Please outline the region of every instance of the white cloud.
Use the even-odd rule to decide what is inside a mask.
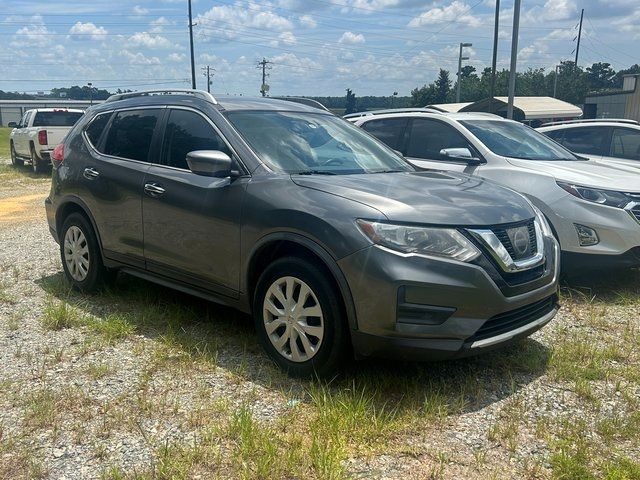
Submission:
[[[181,53],[174,53],[176,52],[172,53],[167,57],[169,61],[174,62],[181,62],[185,60],[186,56],[185,54]]]
[[[155,56],[147,57],[140,52],[133,53],[125,49],[125,50],[120,51],[120,55],[130,64],[145,65],[158,65],[162,63],[159,58]]]
[[[172,25],[175,23],[169,20],[163,16],[162,16],[157,19],[151,21],[150,24],[150,32],[153,33],[162,33],[164,29],[165,26]]]
[[[85,23],[78,21],[69,29],[69,37],[73,40],[79,41],[84,40],[102,40],[108,32],[104,27],[98,26],[91,22]]]
[[[257,4],[249,9],[242,5],[228,5],[216,6],[194,19],[199,26],[199,37],[204,40],[222,39],[233,39],[243,34],[243,29],[252,28],[268,30],[278,32],[290,31],[294,28],[292,22],[286,18],[272,12],[265,7]]]
[[[51,41],[50,32],[45,25],[27,25],[17,30],[14,39],[10,44],[13,47],[27,46],[40,47],[48,45]]]
[[[364,35],[360,34],[356,34],[349,31],[345,31],[342,35],[338,41],[338,43],[343,44],[358,44],[365,43],[365,39]]]
[[[462,1],[454,0],[451,4],[441,7],[434,7],[422,13],[410,21],[408,27],[420,27],[429,25],[445,23],[454,21],[469,27],[475,27],[480,26],[482,22],[477,18],[470,14],[471,7]]]
[[[172,45],[171,44],[168,39],[159,35],[154,35],[147,32],[137,32],[128,38],[131,46],[141,46],[149,48],[166,48]]]
[[[144,15],[149,13],[149,10],[146,8],[142,7],[139,5],[135,5],[132,10],[132,12],[136,15]]]
[[[305,27],[310,28],[315,28],[317,27],[317,23],[314,18],[308,15],[304,15],[299,18],[299,20],[300,24]]]
[[[298,42],[296,38],[292,32],[288,31],[289,32],[284,32],[279,35],[279,37],[280,41],[286,45],[294,45]]]

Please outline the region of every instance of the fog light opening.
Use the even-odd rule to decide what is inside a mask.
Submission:
[[[595,245],[599,243],[599,238],[596,231],[589,227],[582,225],[578,224],[574,224],[578,236],[579,242],[581,246],[590,246]]]

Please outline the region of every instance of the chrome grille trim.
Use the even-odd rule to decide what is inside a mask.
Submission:
[[[468,229],[467,231],[484,246],[485,249],[504,271],[509,273],[522,271],[536,267],[544,262],[545,258],[544,245],[542,230],[536,218],[534,222],[536,246],[536,253],[530,257],[515,261],[493,230],[489,229]]]

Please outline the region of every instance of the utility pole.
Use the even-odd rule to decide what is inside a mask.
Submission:
[[[189,27],[190,49],[191,73],[192,89],[196,89],[195,63],[194,58],[194,53],[193,30],[194,25],[192,19],[192,9],[191,0],[188,0],[188,7]]]
[[[210,93],[211,77],[214,75],[215,69],[209,67],[211,66],[208,65],[204,67],[202,67],[203,73],[203,74],[207,79],[207,92]]]
[[[584,9],[584,7],[581,11],[581,13],[579,25],[579,29],[577,39],[577,43],[575,55],[575,64],[576,70],[578,65],[579,51],[581,39],[581,34],[583,21]]]
[[[511,47],[511,57],[509,77],[508,99],[507,112],[507,119],[513,119],[513,107],[515,92],[516,69],[518,45],[519,24],[521,0],[514,0],[513,27]]]
[[[457,81],[456,102],[458,103],[460,102],[461,82],[461,74],[462,60],[467,60],[470,58],[462,55],[462,51],[464,47],[470,47],[473,45],[470,43],[459,43],[459,56],[457,76]]]
[[[272,62],[268,61],[263,57],[262,61],[258,62],[257,67],[262,69],[262,83],[260,92],[264,98],[269,90],[269,85],[267,85],[266,80],[267,75],[266,71],[272,68],[269,66]]]
[[[93,87],[91,82],[88,82],[87,85],[89,87],[90,105],[91,106],[92,106],[93,92]]]
[[[489,113],[492,113],[493,101],[495,93],[496,70],[497,60],[498,34],[499,36],[499,22],[500,0],[496,0],[495,12],[493,45],[492,62],[491,78],[489,98]]]
[[[559,65],[556,65],[555,68],[554,80],[553,93],[553,98],[556,98],[557,96],[557,87],[558,75]]]

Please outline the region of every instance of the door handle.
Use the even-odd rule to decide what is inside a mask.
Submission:
[[[83,172],[83,176],[88,180],[92,180],[99,177],[100,173],[96,170],[92,168],[85,168]]]
[[[144,189],[145,193],[152,197],[157,197],[162,195],[165,193],[165,189],[155,183],[149,183],[145,184]]]

